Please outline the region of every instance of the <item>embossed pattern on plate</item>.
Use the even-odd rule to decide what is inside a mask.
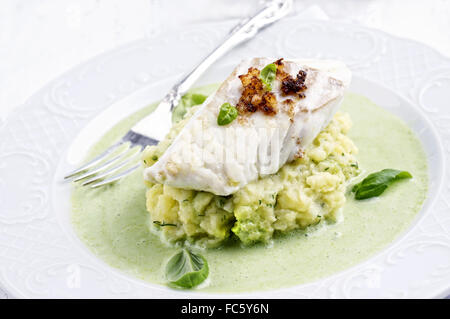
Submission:
[[[180,33],[170,33],[161,38],[138,41],[97,57],[65,74],[49,84],[14,111],[0,129],[0,283],[16,297],[112,297],[180,297],[186,294],[131,279],[91,257],[77,241],[73,241],[61,224],[51,203],[56,181],[56,168],[78,132],[94,117],[114,102],[145,86],[180,74],[218,43],[231,27],[231,23],[213,23],[206,26],[192,26]],[[391,88],[423,111],[439,134],[447,163],[450,152],[450,109],[446,105],[450,97],[450,61],[424,45],[358,26],[322,21],[297,21],[294,17],[282,21],[263,32],[260,36],[227,55],[220,63],[224,65],[234,63],[244,57],[267,56],[338,58],[349,64],[355,74]],[[273,291],[251,293],[244,296],[281,298],[292,297],[441,297],[450,287],[450,185],[446,182],[433,206],[429,207],[425,217],[400,241],[369,261],[342,273],[305,285]],[[201,297],[206,295],[193,292],[190,296]],[[449,179],[448,172],[444,172],[444,181]]]

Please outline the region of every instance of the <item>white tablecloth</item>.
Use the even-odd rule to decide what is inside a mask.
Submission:
[[[181,29],[185,25],[218,20],[238,20],[247,16],[265,1],[259,0],[73,0],[41,0],[37,1],[21,0],[2,0],[0,11],[0,124],[14,107],[21,104],[31,95],[46,83],[72,67],[96,55],[120,45],[144,37],[152,37],[171,29]],[[450,57],[450,1],[442,0],[311,0],[295,0],[293,14],[304,13],[316,18],[329,19],[356,23],[375,28],[400,36],[423,42]],[[8,298],[8,293],[0,288],[0,298]]]

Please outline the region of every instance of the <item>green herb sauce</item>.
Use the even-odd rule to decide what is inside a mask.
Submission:
[[[364,175],[387,168],[398,168],[410,172],[413,178],[391,185],[381,196],[366,200],[355,200],[349,189],[342,222],[324,227],[316,231],[299,231],[275,239],[271,247],[260,245],[244,248],[237,244],[230,244],[219,249],[212,249],[201,252],[209,264],[209,286],[200,289],[205,291],[226,292],[252,291],[285,287],[310,282],[348,268],[367,259],[384,248],[409,228],[420,209],[426,196],[428,182],[426,157],[419,141],[410,129],[401,120],[372,103],[365,97],[350,93],[345,98],[341,110],[350,113],[354,126],[349,134],[359,149],[358,164]],[[149,231],[149,219],[145,207],[145,188],[140,170],[114,185],[92,190],[75,185],[73,189],[72,205],[73,209],[72,219],[75,230],[87,247],[97,256],[112,266],[121,270],[131,276],[153,283],[166,285],[165,266],[168,259],[180,249],[162,244],[157,236]],[[92,150],[92,156],[100,152],[125,132],[138,120],[153,110],[154,104],[124,120],[102,138]],[[214,86],[197,89],[194,93],[207,94],[214,90]]]

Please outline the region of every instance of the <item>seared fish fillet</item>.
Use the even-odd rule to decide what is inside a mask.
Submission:
[[[149,181],[165,184],[179,188],[207,191],[219,195],[230,195],[249,183],[263,176],[275,173],[286,163],[302,156],[304,149],[330,121],[340,104],[351,79],[351,71],[342,63],[337,61],[321,60],[278,60],[278,69],[285,72],[277,75],[270,88],[264,88],[271,93],[272,100],[271,108],[264,107],[256,111],[251,102],[242,102],[243,96],[253,90],[244,87],[244,80],[238,76],[261,71],[266,65],[274,63],[275,59],[263,58],[254,58],[242,61],[220,87],[201,105],[166,151],[154,165],[145,169],[144,178]],[[239,116],[229,124],[221,126],[216,122],[223,103],[229,103],[234,106],[238,105]],[[251,101],[259,102],[261,95],[250,96]],[[290,76],[290,81],[283,79],[286,75]],[[242,110],[243,104],[249,110]],[[299,83],[303,85],[299,91]]]

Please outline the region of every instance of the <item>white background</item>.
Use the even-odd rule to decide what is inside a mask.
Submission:
[[[20,105],[32,94],[52,79],[76,65],[112,48],[143,37],[151,38],[172,29],[182,29],[186,25],[219,20],[239,20],[254,12],[265,1],[259,0],[1,0],[0,9],[0,124],[14,107]],[[355,23],[379,29],[389,33],[423,42],[450,57],[450,1],[439,0],[296,0],[293,12],[300,13],[308,10],[315,13],[315,17]],[[0,289],[0,299],[7,294]]]
[[[181,29],[186,25],[216,20],[238,20],[255,11],[264,1],[260,0],[1,0],[0,9],[0,119],[4,119],[6,114],[49,81],[70,68],[92,57],[117,46],[144,37],[151,37],[165,32],[170,29]],[[315,5],[330,19],[357,23],[376,28],[396,35],[421,41],[435,48],[445,55],[450,56],[450,1],[439,0],[295,0],[294,11],[298,13]]]

